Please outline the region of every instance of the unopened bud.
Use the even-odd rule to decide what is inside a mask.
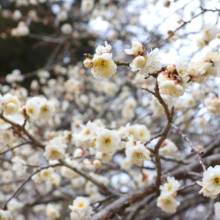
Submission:
[[[170,2],[171,1],[165,0],[163,4],[164,4],[164,7],[169,7],[170,6]]]
[[[141,141],[137,141],[136,144],[136,145],[141,144],[143,143]]]
[[[169,64],[166,68],[169,72],[173,73],[176,69],[176,66],[173,64]]]
[[[217,38],[220,39],[220,33],[219,31],[216,35]]]
[[[179,24],[180,24],[184,21],[182,19],[178,19],[177,22]]]
[[[198,144],[197,149],[200,151],[204,150],[204,146],[200,145],[199,146]]]
[[[77,148],[74,152],[74,157],[79,157],[83,155],[83,150],[79,148]]]
[[[139,67],[143,67],[145,65],[146,61],[145,57],[141,56],[137,56],[133,61],[135,65],[135,66]]]
[[[168,30],[167,33],[169,35],[173,33],[173,31],[172,30]]]
[[[177,195],[177,192],[175,192],[171,195],[174,197],[178,196]]]
[[[102,164],[101,164],[100,160],[97,160],[97,159],[93,161],[93,164],[96,169],[100,168]]]
[[[191,76],[191,80],[192,82],[196,82],[197,80],[198,79],[194,76]]]
[[[21,107],[18,111],[19,114],[26,115],[26,106],[22,106],[24,107]]]
[[[91,58],[85,58],[87,59],[83,61],[83,63],[86,69],[87,68],[92,68],[93,66],[93,62]]]
[[[72,137],[72,133],[70,131],[67,136],[68,141],[71,141]]]

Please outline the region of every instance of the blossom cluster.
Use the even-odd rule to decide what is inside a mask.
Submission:
[[[160,187],[161,192],[160,195],[157,200],[157,206],[161,208],[164,211],[168,213],[174,213],[176,212],[176,208],[180,205],[180,202],[175,199],[178,190],[180,186],[180,185],[179,181],[175,180],[175,178],[173,177],[169,177],[168,175],[167,180],[167,182],[166,182],[162,185]]]
[[[213,199],[215,199],[220,192],[220,166],[218,165],[214,166],[216,167],[208,167],[208,169],[203,173],[203,177],[202,182],[200,181],[196,182],[203,187],[202,188],[200,191],[200,193],[207,197],[209,197]]]

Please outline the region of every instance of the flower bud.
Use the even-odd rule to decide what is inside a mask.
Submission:
[[[168,30],[167,33],[169,35],[173,33],[173,31],[172,30]]]
[[[135,66],[139,67],[143,67],[145,65],[146,61],[145,57],[141,56],[137,56],[133,61],[135,65]]]
[[[100,168],[102,164],[101,164],[100,160],[97,160],[97,159],[93,161],[93,164],[96,169]]]
[[[200,151],[204,150],[204,146],[200,145],[199,146],[198,144],[197,149]]]
[[[175,192],[171,195],[175,198],[177,196],[177,192]]]
[[[79,148],[77,148],[74,152],[74,157],[79,157],[83,155],[83,150]]]
[[[176,66],[173,64],[169,64],[166,68],[169,72],[173,73],[176,69]]]
[[[177,22],[179,24],[180,24],[184,21],[182,19],[178,19]]]
[[[93,62],[91,58],[85,58],[87,59],[83,61],[83,63],[86,69],[87,68],[92,68],[93,66]]]
[[[164,4],[164,7],[169,7],[170,6],[170,2],[171,1],[165,0],[163,4]]]
[[[220,33],[219,31],[216,35],[217,38],[220,39]]]
[[[27,115],[26,112],[26,106],[22,106],[24,107],[19,108],[18,113],[23,115],[26,116]]]

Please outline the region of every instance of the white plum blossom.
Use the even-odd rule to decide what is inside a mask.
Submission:
[[[151,136],[151,134],[149,130],[146,125],[141,124],[137,124],[133,125],[127,124],[126,126],[121,128],[121,132],[125,135],[124,136],[128,138],[129,136],[133,136],[134,140],[136,141],[140,141],[144,142],[149,140]]]
[[[10,216],[11,216],[9,211],[4,210],[0,209],[0,219],[3,220],[10,220]]]
[[[112,159],[114,152],[101,152],[97,151],[95,157],[96,155],[97,160],[98,159],[103,163],[107,163],[108,162]]]
[[[41,181],[45,181],[49,180],[54,171],[55,170],[51,167],[49,167],[49,168],[41,170],[40,173],[40,175]]]
[[[51,118],[54,115],[55,111],[55,107],[54,103],[50,101],[46,101],[46,102],[41,103],[40,108],[39,118],[40,120],[44,119],[48,119],[47,120]]]
[[[200,192],[202,193],[206,196],[208,196],[206,192],[208,191],[212,195],[218,195],[220,192],[220,166],[218,165],[214,166],[216,167],[208,167],[208,168],[203,174],[203,176],[202,183],[204,189]],[[201,186],[201,183],[199,183],[200,184]],[[205,194],[204,192],[205,190]]]
[[[82,0],[81,5],[81,9],[83,13],[87,13],[91,11],[94,6],[94,0]]]
[[[9,202],[7,208],[8,206],[8,210],[11,212],[15,212],[18,211],[22,208],[24,204],[16,199],[17,198],[12,198]]]
[[[63,10],[61,10],[57,16],[57,17],[59,20],[60,21],[66,21],[68,19],[68,15],[67,11]]]
[[[82,85],[81,85],[80,81],[74,79],[74,78],[70,78],[72,79],[67,80],[64,85],[66,90],[71,93],[75,94],[79,94],[81,89],[82,89]]]
[[[65,150],[67,147],[67,145],[60,139],[62,138],[56,137],[51,140],[50,140],[48,144],[46,145],[45,150],[44,156],[49,160],[57,160],[63,158],[64,154],[65,154]]]
[[[73,205],[69,205],[69,209],[71,209],[71,211],[70,216],[71,220],[89,220],[93,212],[91,206],[90,208],[90,203],[88,198],[79,196],[73,201]]]
[[[174,142],[170,141],[172,140],[166,139],[162,144],[162,145],[159,150],[160,154],[163,155],[167,155],[169,156],[176,152],[177,152],[178,149]]]
[[[139,71],[139,74],[147,76],[151,73],[153,73],[160,70],[162,66],[161,61],[160,63],[160,58],[158,52],[159,54],[159,50],[160,49],[156,48],[154,50],[147,54],[148,55],[144,57],[145,61],[144,63],[143,61],[143,66],[139,67],[135,65],[136,62],[136,64],[138,63],[134,60],[132,64],[130,64],[131,70],[134,71]],[[136,59],[140,59],[138,56]]]
[[[12,161],[13,163],[12,170],[15,171],[17,176],[24,176],[26,173],[27,167],[26,165],[25,167],[26,163],[24,160],[17,156],[16,156],[14,157],[13,157]]]
[[[205,99],[205,104],[207,108],[208,112],[209,112],[214,115],[220,115],[220,99],[216,97],[213,97]]]
[[[88,121],[86,125],[81,125],[81,131],[78,133],[74,133],[73,136],[74,143],[79,147],[86,148],[92,147],[96,138],[96,136],[100,129],[100,127],[98,126],[93,122]]]
[[[145,161],[150,161],[150,151],[140,142],[138,142],[134,143],[133,138],[134,137],[129,137],[129,140],[126,144],[126,149],[125,153],[127,158],[134,164],[138,165],[136,166],[141,166],[143,165]]]
[[[117,66],[112,59],[112,54],[110,53],[103,53],[103,54],[99,56],[100,55],[95,55],[93,59],[93,66],[91,70],[94,77],[98,79],[99,78],[104,78],[102,79],[109,78],[113,77],[116,73]]]
[[[96,54],[94,54],[99,56],[103,54],[104,53],[111,53],[111,49],[112,49],[111,45],[109,44],[105,41],[105,46],[99,45],[96,49]]]
[[[79,177],[79,176],[80,175],[71,169],[67,167],[63,166],[62,165],[61,171],[61,175],[66,178],[69,179],[73,179]],[[65,161],[66,162],[69,164],[70,164],[70,166],[81,168],[80,164],[75,160],[71,160],[70,158],[66,158]]]
[[[24,23],[26,22],[20,21],[18,24],[17,28],[13,28],[11,31],[11,35],[17,37],[25,36],[29,34],[30,32],[29,27]]]
[[[58,209],[52,204],[48,203],[50,204],[47,204],[46,209],[46,214],[49,218],[54,219],[56,219],[60,217],[60,213]]]
[[[21,71],[17,69],[16,69],[12,71],[12,73],[7,75],[6,77],[6,81],[9,83],[18,82],[22,82],[24,80],[24,76],[22,74],[21,76]]]
[[[174,213],[176,212],[176,208],[180,205],[180,202],[179,202],[174,198],[170,195],[166,195],[162,194],[158,197],[157,202],[157,206],[161,208],[164,212],[170,213]]]
[[[120,137],[118,133],[119,132],[109,130],[107,129],[103,129],[103,130],[97,133],[96,145],[94,146],[98,149],[96,150],[107,153],[108,152],[114,152],[118,146],[120,142]]]
[[[67,23],[63,25],[62,24],[61,30],[63,34],[67,35],[71,33],[72,31],[73,30],[71,25]]]
[[[158,117],[164,114],[164,109],[162,105],[161,105],[156,97],[152,96],[151,102],[150,103],[150,107],[152,111],[154,116],[158,116]]]
[[[175,178],[173,177],[169,177],[168,175],[167,179],[167,183],[166,181],[163,185],[160,186],[161,194],[166,195],[171,195],[173,196],[178,189],[179,189],[180,185],[179,181],[175,180]]]
[[[34,98],[30,99],[26,102],[26,113],[30,118],[31,119],[35,120],[38,119],[40,111],[40,107],[38,103],[36,102]]]
[[[0,130],[0,140],[4,145],[8,145],[12,143],[13,141],[13,132],[9,130]]]
[[[176,60],[175,65],[177,72],[181,75],[185,74],[186,70],[188,66],[188,64],[189,58],[187,57],[180,57],[180,58]]]
[[[22,13],[18,10],[15,10],[13,14],[13,18],[16,22],[18,20],[22,17]]]
[[[218,194],[217,195],[215,191],[209,191],[206,187],[205,185],[204,187],[204,183],[200,181],[197,181],[197,184],[203,187],[202,188],[199,192],[201,194],[203,194],[203,196],[213,198],[211,199],[215,199],[216,198]]]
[[[204,40],[205,41],[210,42],[216,35],[218,31],[217,27],[215,25],[207,24],[209,25],[204,25],[201,32],[202,36],[202,37]]]
[[[19,99],[15,96],[14,96],[9,93],[8,93],[4,95],[2,99],[2,105],[4,113],[6,113],[8,115],[12,115],[18,112],[18,108],[19,109],[21,104],[20,103]]]
[[[89,206],[89,204],[90,204],[88,199],[85,197],[78,197],[73,201],[73,205],[71,206],[70,204],[69,208],[71,209],[75,208],[81,211],[82,212],[86,212],[88,210]]]
[[[218,52],[214,51],[208,51],[205,55],[205,56],[201,58],[202,59],[196,62],[193,62],[188,65],[187,71],[187,75],[189,75],[192,79],[194,82],[203,83],[205,80],[206,79],[210,77],[214,77],[219,76],[220,60],[220,55]]]
[[[161,95],[162,94],[171,96],[175,98],[176,98],[183,95],[184,94],[184,90],[182,86],[175,81],[177,80],[171,79],[168,78],[167,80],[160,82],[159,87]]]
[[[137,55],[135,56],[143,54],[145,50],[144,49],[143,45],[142,45],[136,38],[132,40],[132,48],[130,49],[124,49],[125,53],[127,53],[129,55]]]

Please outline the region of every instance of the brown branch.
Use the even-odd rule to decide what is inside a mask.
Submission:
[[[45,147],[45,146],[35,139],[24,127],[11,121],[3,116],[3,112],[0,116],[0,120],[1,119],[10,124],[14,127],[18,129],[18,130],[23,132],[31,141],[34,145],[42,149],[46,148]]]
[[[174,106],[172,109],[171,114],[168,107],[168,106],[164,101],[161,96],[159,90],[159,88],[157,80],[156,79],[155,88],[155,96],[163,107],[167,118],[167,124],[162,133],[161,137],[158,141],[155,147],[154,156],[155,156],[155,160],[157,168],[157,175],[156,182],[156,186],[159,193],[159,187],[161,184],[161,165],[159,153],[159,150],[164,140],[166,139],[171,126],[170,123],[172,123],[172,120],[174,112]]]
[[[114,216],[113,212],[118,213],[119,213],[132,204],[142,199],[155,192],[157,188],[155,186],[151,185],[152,186],[146,186],[132,193],[121,197],[103,209],[99,212],[94,215],[90,220],[107,220]],[[189,171],[195,172],[201,170],[201,166],[196,162],[194,162],[190,164],[185,166],[182,166],[178,169],[172,172],[170,172],[166,175],[162,176],[162,180],[164,181],[168,175],[171,176],[175,177],[177,179],[183,179],[187,177]],[[211,166],[213,166],[220,163],[219,162],[220,158],[220,154],[216,154],[208,157],[204,159],[206,163],[207,163]]]
[[[60,164],[60,165],[65,166],[82,176],[86,179],[90,181],[103,190],[106,194],[110,195],[119,196],[119,194],[111,189],[110,189],[101,183],[99,182],[88,174],[81,170],[76,167],[74,167],[69,164],[65,161],[63,160],[59,160]]]
[[[148,141],[144,142],[145,147],[147,145],[153,140],[157,138],[162,136],[162,134],[157,134],[159,135],[156,135],[153,137]]]
[[[24,145],[33,143],[31,142],[24,142],[26,143],[22,143],[15,146],[4,151],[0,152],[0,155],[2,155],[10,151],[12,151],[17,148]]]
[[[121,197],[109,205],[93,216],[90,220],[107,220],[114,216],[115,214],[113,213],[119,213],[131,204],[141,200],[143,197],[148,195],[154,192],[155,188],[156,187],[150,186],[149,187],[143,188],[139,190],[138,191]]]
[[[128,62],[118,61],[114,61],[117,66],[128,66],[131,64]],[[90,54],[86,54],[85,52],[84,56],[88,58],[93,58],[94,56]]]
[[[178,192],[185,189],[189,187],[191,187],[197,184],[198,183],[194,182],[190,184],[182,187],[180,188],[179,188]]]
[[[142,90],[146,90],[147,91],[155,96],[155,93],[147,88],[141,88]]]
[[[3,208],[1,209],[6,210],[7,208],[7,204],[11,199],[15,197],[19,194],[21,190],[26,184],[27,183],[31,180],[32,176],[33,176],[37,173],[44,169],[46,169],[52,167],[60,166],[59,162],[58,164],[51,165],[43,167],[42,167],[31,174],[28,178],[23,181],[20,185],[9,198],[9,200],[8,198],[4,204],[3,203]]]
[[[153,48],[157,47],[159,44],[170,39],[176,32],[188,24],[192,22],[192,20],[193,20],[204,13],[209,11],[210,12],[219,12],[220,10],[220,9],[205,9],[201,7],[201,9],[202,11],[193,17],[191,20],[187,21],[183,21],[183,23],[177,28],[169,34],[166,38],[161,40],[157,42],[155,46],[151,47]]]

